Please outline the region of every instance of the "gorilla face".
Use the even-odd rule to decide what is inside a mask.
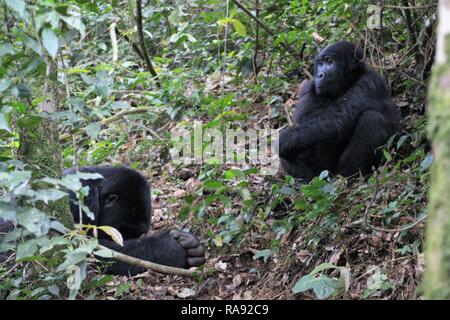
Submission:
[[[316,93],[316,95],[333,98],[342,95],[355,81],[358,76],[361,72],[362,64],[361,60],[363,55],[361,50],[351,43],[343,41],[327,47],[316,57],[314,67],[314,82]]]
[[[333,56],[325,52],[318,56],[315,63],[316,66],[315,81],[316,94],[323,96],[334,96],[342,84],[338,80],[343,78],[342,66],[340,66],[340,62]]]
[[[99,193],[99,211],[97,225],[104,226],[113,226],[120,231],[124,238],[136,238],[148,231],[150,225],[151,207],[151,200],[149,187],[145,179],[141,175],[134,171],[124,168],[120,168],[113,171],[109,171],[105,169],[100,173],[106,178],[101,180],[98,185]]]

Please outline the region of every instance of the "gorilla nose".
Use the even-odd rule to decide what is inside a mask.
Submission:
[[[316,75],[316,79],[318,80],[322,80],[324,77],[324,73],[319,73]]]

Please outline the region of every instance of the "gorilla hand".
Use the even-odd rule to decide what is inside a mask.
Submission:
[[[172,238],[185,250],[186,254],[186,262],[188,267],[198,266],[203,264],[206,261],[204,256],[205,252],[203,247],[195,236],[189,233],[184,232],[177,230],[171,230],[169,233]]]

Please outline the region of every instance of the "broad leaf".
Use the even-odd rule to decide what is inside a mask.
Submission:
[[[22,19],[23,18],[25,17],[25,1],[23,0],[5,0],[6,5],[14,11],[18,13]]]
[[[4,130],[10,133],[12,132],[11,128],[9,126],[5,116],[3,113],[0,113],[0,130]]]
[[[111,237],[113,241],[122,246],[123,246],[123,238],[121,234],[118,230],[113,227],[109,226],[100,226],[102,227],[98,227],[98,228],[106,233]]]
[[[235,19],[233,19],[233,25],[237,33],[243,37],[244,37],[248,34],[246,34],[246,30],[244,26],[239,20]]]
[[[42,33],[42,41],[45,48],[50,55],[53,59],[56,57],[58,50],[59,45],[58,40],[58,38],[56,34],[53,30],[49,28],[45,28]]]
[[[37,245],[36,241],[33,239],[22,243],[18,245],[16,253],[16,260],[20,260],[29,257],[33,256],[36,252],[38,248]]]
[[[96,139],[97,139],[99,133],[101,129],[101,125],[97,122],[96,123],[92,123],[90,124],[85,128],[86,132],[91,138]]]

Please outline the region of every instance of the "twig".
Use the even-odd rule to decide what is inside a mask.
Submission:
[[[237,0],[232,0],[233,4],[234,3],[250,17],[260,24],[260,26],[268,33],[273,36],[275,36],[275,33],[270,30],[264,23],[249,10],[241,3]]]
[[[372,205],[374,202],[379,191],[380,185],[378,176],[377,175],[375,190],[373,196],[371,200],[367,206],[364,215],[364,229],[369,228],[376,231],[385,232],[400,232],[408,230],[412,228],[426,219],[427,215],[425,215],[421,217],[415,221],[400,228],[388,229],[375,226],[368,222],[369,210]],[[381,168],[379,171],[380,173],[383,172],[387,164],[387,161]]]
[[[118,58],[118,46],[116,34],[116,21],[113,21],[110,26],[110,28],[109,30],[112,48],[112,62],[115,63],[117,62]]]
[[[370,224],[366,225],[370,228],[377,231],[384,232],[393,232],[393,233],[405,231],[410,229],[417,225],[423,221],[427,218],[427,215],[424,215],[415,221],[411,223],[406,225],[406,226],[394,229],[387,229],[374,226]]]
[[[388,5],[384,5],[385,8],[394,9],[411,10],[424,9],[432,7],[437,7],[437,4],[430,4],[428,5],[424,5],[410,6],[406,6]]]
[[[102,126],[118,120],[122,118],[123,116],[133,114],[148,112],[152,109],[148,107],[138,107],[140,108],[136,108],[123,110],[112,116],[108,118],[102,120],[98,123]],[[82,134],[86,133],[86,129],[85,128],[81,128],[76,130],[69,133],[63,134],[60,137],[60,141],[64,141],[65,140],[71,136],[77,134]],[[156,135],[158,139],[162,140],[162,138],[157,134],[153,130],[152,134]]]
[[[294,125],[290,114],[286,104],[284,104],[284,110],[286,114],[286,116],[288,123],[289,127],[293,127]]]
[[[247,15],[253,19],[268,33],[272,36],[276,36],[276,34],[272,31],[257,17],[251,12],[241,3],[237,0],[230,0],[237,6],[244,11]],[[291,48],[288,44],[284,44],[287,52],[297,59],[296,54]],[[302,70],[306,75],[309,79],[312,79],[313,77],[309,71],[305,68],[302,68]]]
[[[368,216],[369,210],[372,205],[374,202],[379,191],[379,180],[377,176],[375,190],[371,200],[367,206],[364,213],[364,228],[367,228],[369,224],[368,221]],[[382,171],[381,169],[380,172]],[[383,167],[384,169],[384,166]]]
[[[184,269],[173,267],[163,265],[144,260],[129,256],[106,247],[98,244],[97,248],[103,250],[110,250],[112,253],[112,257],[117,260],[123,262],[161,273],[177,275],[181,276],[192,277],[196,275],[196,271],[191,271]]]
[[[254,50],[253,61],[253,68],[255,79],[255,83],[257,83],[258,68],[257,61],[259,46],[258,47],[259,41],[259,23],[260,22],[256,21],[255,32]],[[255,8],[256,16],[259,20],[259,0],[255,0]]]
[[[159,88],[161,87],[157,74],[153,66],[150,58],[147,51],[143,32],[142,19],[142,0],[136,0],[136,6],[137,4],[136,13],[136,19],[137,27],[140,43],[141,48],[141,52],[143,56],[146,63],[148,69],[151,74],[155,79],[158,87]]]
[[[117,34],[118,34],[130,43],[132,47],[135,52],[141,59],[145,61],[145,59],[139,47],[124,33],[119,30],[117,26],[115,28]]]

